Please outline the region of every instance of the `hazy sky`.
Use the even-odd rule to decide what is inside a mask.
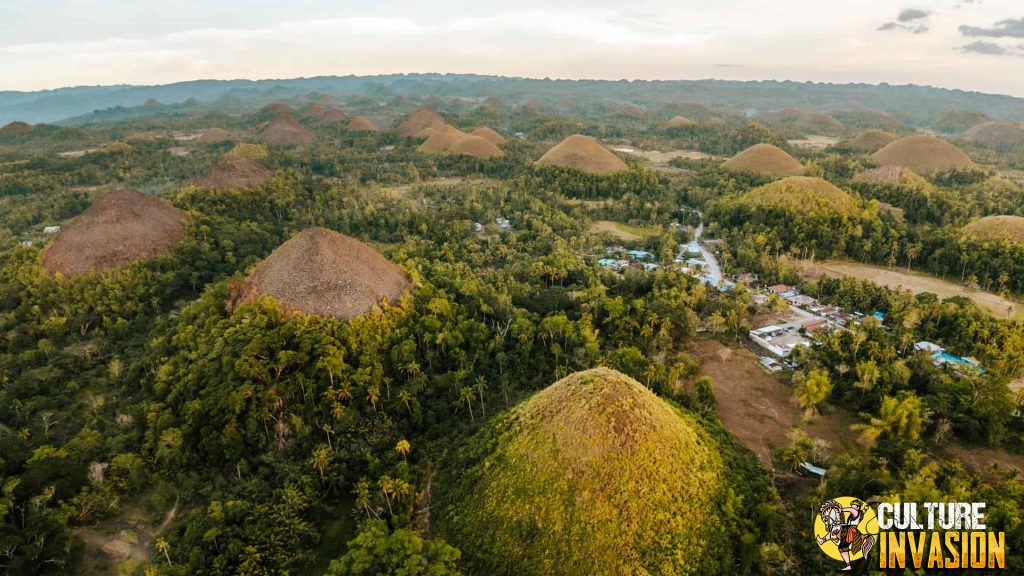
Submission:
[[[514,2],[377,0],[372,2],[309,0],[0,0],[0,89],[35,89],[84,84],[153,84],[200,78],[285,78],[301,76],[422,72],[466,72],[552,78],[749,79],[787,79],[805,81],[915,83],[1024,96],[1024,4],[1019,0],[938,0],[901,4],[885,0],[695,0],[563,1],[518,0]]]

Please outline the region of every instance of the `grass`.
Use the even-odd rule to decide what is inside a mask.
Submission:
[[[974,239],[984,241],[1004,241],[1016,243],[1024,242],[1024,217],[1008,215],[998,215],[985,217],[974,221],[964,227],[964,232]]]
[[[443,482],[447,487],[441,516],[442,534],[465,553],[474,572],[493,574],[620,574],[659,573],[684,574],[699,572],[714,554],[709,543],[728,540],[715,513],[721,494],[724,466],[718,444],[691,415],[660,399],[633,379],[612,370],[601,368],[569,375],[491,422],[453,468],[461,472]]]
[[[661,226],[637,226],[613,221],[599,220],[592,223],[590,227],[591,233],[609,233],[623,241],[637,241],[648,237],[659,236],[662,232]]]
[[[847,215],[855,214],[858,210],[858,205],[852,196],[821,178],[793,176],[779,180],[752,190],[741,197],[739,201],[754,206],[783,208],[794,212],[809,213],[837,213]]]

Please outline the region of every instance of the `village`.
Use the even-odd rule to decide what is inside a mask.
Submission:
[[[885,314],[880,311],[846,311],[838,306],[825,304],[810,295],[801,293],[798,287],[784,284],[760,286],[757,277],[748,273],[735,274],[726,279],[714,254],[701,241],[704,226],[702,221],[694,231],[692,240],[681,245],[672,265],[682,272],[698,279],[712,289],[722,293],[732,290],[740,283],[753,292],[753,302],[759,306],[767,306],[775,296],[788,305],[788,312],[777,317],[775,322],[752,329],[748,334],[752,350],[757,354],[759,365],[770,374],[797,369],[799,365],[791,356],[794,350],[802,346],[811,346],[817,334],[844,330],[865,321],[874,321],[884,326]],[[647,251],[627,248],[620,245],[610,245],[605,248],[605,257],[598,260],[599,266],[619,272],[629,269],[654,271],[660,268],[655,255]],[[918,341],[913,348],[914,352],[927,353],[935,366],[947,366],[957,371],[984,371],[976,359],[960,357],[947,352],[943,346],[927,341]]]

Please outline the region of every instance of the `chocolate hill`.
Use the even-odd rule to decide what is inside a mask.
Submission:
[[[450,153],[470,156],[478,158],[491,158],[500,157],[505,154],[493,143],[479,136],[468,135],[456,129],[445,130],[440,127],[429,128],[424,131],[430,134],[426,141],[416,149],[421,152],[433,154],[439,154]]]
[[[468,135],[458,140],[452,147],[450,151],[455,154],[465,155],[480,158],[492,158],[504,156],[504,154],[495,144],[488,140],[479,136]]]
[[[0,128],[0,137],[14,137],[24,135],[32,131],[32,126],[26,122],[14,121]]]
[[[612,369],[600,368],[570,374],[489,422],[451,469],[459,471],[439,482],[439,533],[465,552],[470,573],[497,575],[554,576],[599,575],[706,574],[700,565],[703,557],[716,554],[710,547],[729,538],[725,524],[717,521],[717,499],[727,485],[720,442],[708,435],[694,418],[660,398],[633,379]]]
[[[676,129],[687,128],[697,126],[698,123],[684,116],[678,115],[665,122],[663,126],[666,129]]]
[[[970,223],[963,228],[966,235],[973,239],[984,241],[997,242],[1002,241],[1014,243],[1024,243],[1024,217],[1012,215],[996,215],[981,218]]]
[[[751,172],[764,175],[789,176],[803,173],[803,166],[794,158],[783,150],[773,145],[765,143],[758,143],[744,150],[722,164],[722,168],[734,172]]]
[[[188,218],[186,214],[161,200],[136,191],[122,190],[108,193],[98,199],[88,209],[68,222],[42,252],[41,259],[43,267],[52,272],[58,272],[68,277],[91,271],[111,268],[139,261],[147,260],[166,254],[183,236]]]
[[[1018,125],[1004,122],[996,122],[985,122],[972,127],[963,133],[963,137],[968,140],[991,146],[1014,146],[1024,144],[1024,128]]]
[[[858,205],[852,196],[830,183],[818,177],[790,176],[754,189],[741,196],[739,202],[759,208],[766,207],[781,208],[789,211],[808,215],[827,214],[851,215],[857,212]]]
[[[568,137],[547,151],[536,163],[542,166],[557,166],[574,169],[593,174],[608,174],[629,169],[627,164],[617,156],[603,147],[592,137],[576,134]]]
[[[499,146],[507,142],[506,138],[494,130],[488,127],[479,127],[472,131],[470,135],[483,138],[495,145]]]
[[[919,174],[926,175],[934,172],[947,170],[960,167],[969,167],[974,165],[971,159],[955,146],[946,141],[923,133],[904,137],[887,145],[871,156],[880,165],[894,165],[907,167]]]
[[[260,186],[270,181],[273,177],[272,173],[262,165],[240,154],[228,154],[214,165],[195,182],[200,187],[217,190],[246,189]]]
[[[371,132],[379,131],[379,129],[374,123],[364,116],[355,116],[347,126],[347,131],[358,132],[366,132],[373,131]]]
[[[412,113],[407,116],[398,126],[396,130],[399,135],[405,137],[412,137],[416,135],[426,128],[434,125],[445,124],[444,118],[433,109],[427,106],[421,106]]]
[[[204,143],[216,143],[232,139],[232,134],[223,128],[215,127],[204,131],[198,140]]]
[[[289,146],[310,144],[315,140],[314,135],[307,129],[290,117],[286,116],[280,116],[270,122],[261,130],[260,135],[261,139],[267,143],[272,145]]]
[[[869,153],[873,153],[899,138],[896,134],[876,129],[868,129],[856,135],[843,143],[844,146],[854,150]]]
[[[261,296],[270,296],[287,310],[322,316],[346,319],[358,316],[370,311],[382,303],[394,303],[413,284],[406,274],[371,247],[353,238],[333,231],[318,227],[305,230],[282,244],[252,270],[241,286],[237,301],[243,303]]]

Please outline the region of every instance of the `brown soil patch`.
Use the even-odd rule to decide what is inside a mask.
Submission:
[[[243,189],[258,187],[268,182],[273,178],[273,174],[266,168],[260,164],[250,159],[240,155],[229,154],[210,168],[204,175],[197,179],[196,184],[204,188],[220,190]]]
[[[314,135],[292,118],[285,116],[280,116],[266,125],[261,131],[261,137],[267,144],[286,146],[311,144],[314,140]]]
[[[742,444],[755,453],[765,466],[772,467],[772,449],[788,445],[787,435],[790,430],[801,425],[803,413],[792,400],[793,391],[790,386],[762,370],[755,355],[745,348],[729,348],[715,341],[703,340],[695,343],[689,352],[702,362],[700,373],[711,377],[722,423]],[[808,436],[828,442],[836,451],[855,445],[855,436],[848,427],[859,421],[852,416],[839,410],[825,408],[829,413],[820,415],[804,428]]]
[[[629,166],[617,156],[603,147],[592,137],[576,134],[567,138],[546,152],[536,163],[542,166],[558,166],[575,169],[592,174],[607,174],[627,170]]]
[[[969,447],[958,444],[951,444],[946,449],[967,467],[977,472],[988,479],[993,479],[998,476],[992,473],[992,464],[998,464],[1001,470],[1005,472],[1010,468],[1016,468],[1024,472],[1024,455],[1011,453],[1003,449],[982,447]]]
[[[811,278],[817,278],[823,275],[833,277],[852,276],[892,288],[909,290],[913,293],[931,292],[943,299],[954,296],[962,296],[972,300],[998,318],[1005,318],[1012,314],[1019,315],[1022,307],[1016,303],[988,292],[972,291],[952,282],[926,275],[895,268],[891,269],[851,262],[839,261],[823,261],[812,264],[805,262],[801,264],[804,275]]]
[[[310,228],[293,237],[280,246],[254,268],[240,288],[237,301],[245,302],[260,296],[270,296],[287,309],[316,315],[347,319],[366,313],[383,303],[394,303],[413,284],[402,269],[390,262],[371,247],[351,237],[323,228]]]
[[[41,258],[44,268],[68,277],[90,271],[110,268],[157,257],[167,253],[183,236],[188,218],[186,214],[161,200],[136,191],[122,190],[105,194],[83,213],[73,218],[42,252]]]
[[[804,167],[793,157],[778,147],[764,143],[759,143],[744,150],[722,164],[723,169],[735,172],[751,172],[762,174],[785,176],[803,174]]]
[[[959,167],[969,167],[974,165],[973,161],[963,152],[948,142],[933,136],[922,134],[905,137],[890,143],[871,156],[880,165],[894,165],[907,167],[920,174],[927,174]]]

